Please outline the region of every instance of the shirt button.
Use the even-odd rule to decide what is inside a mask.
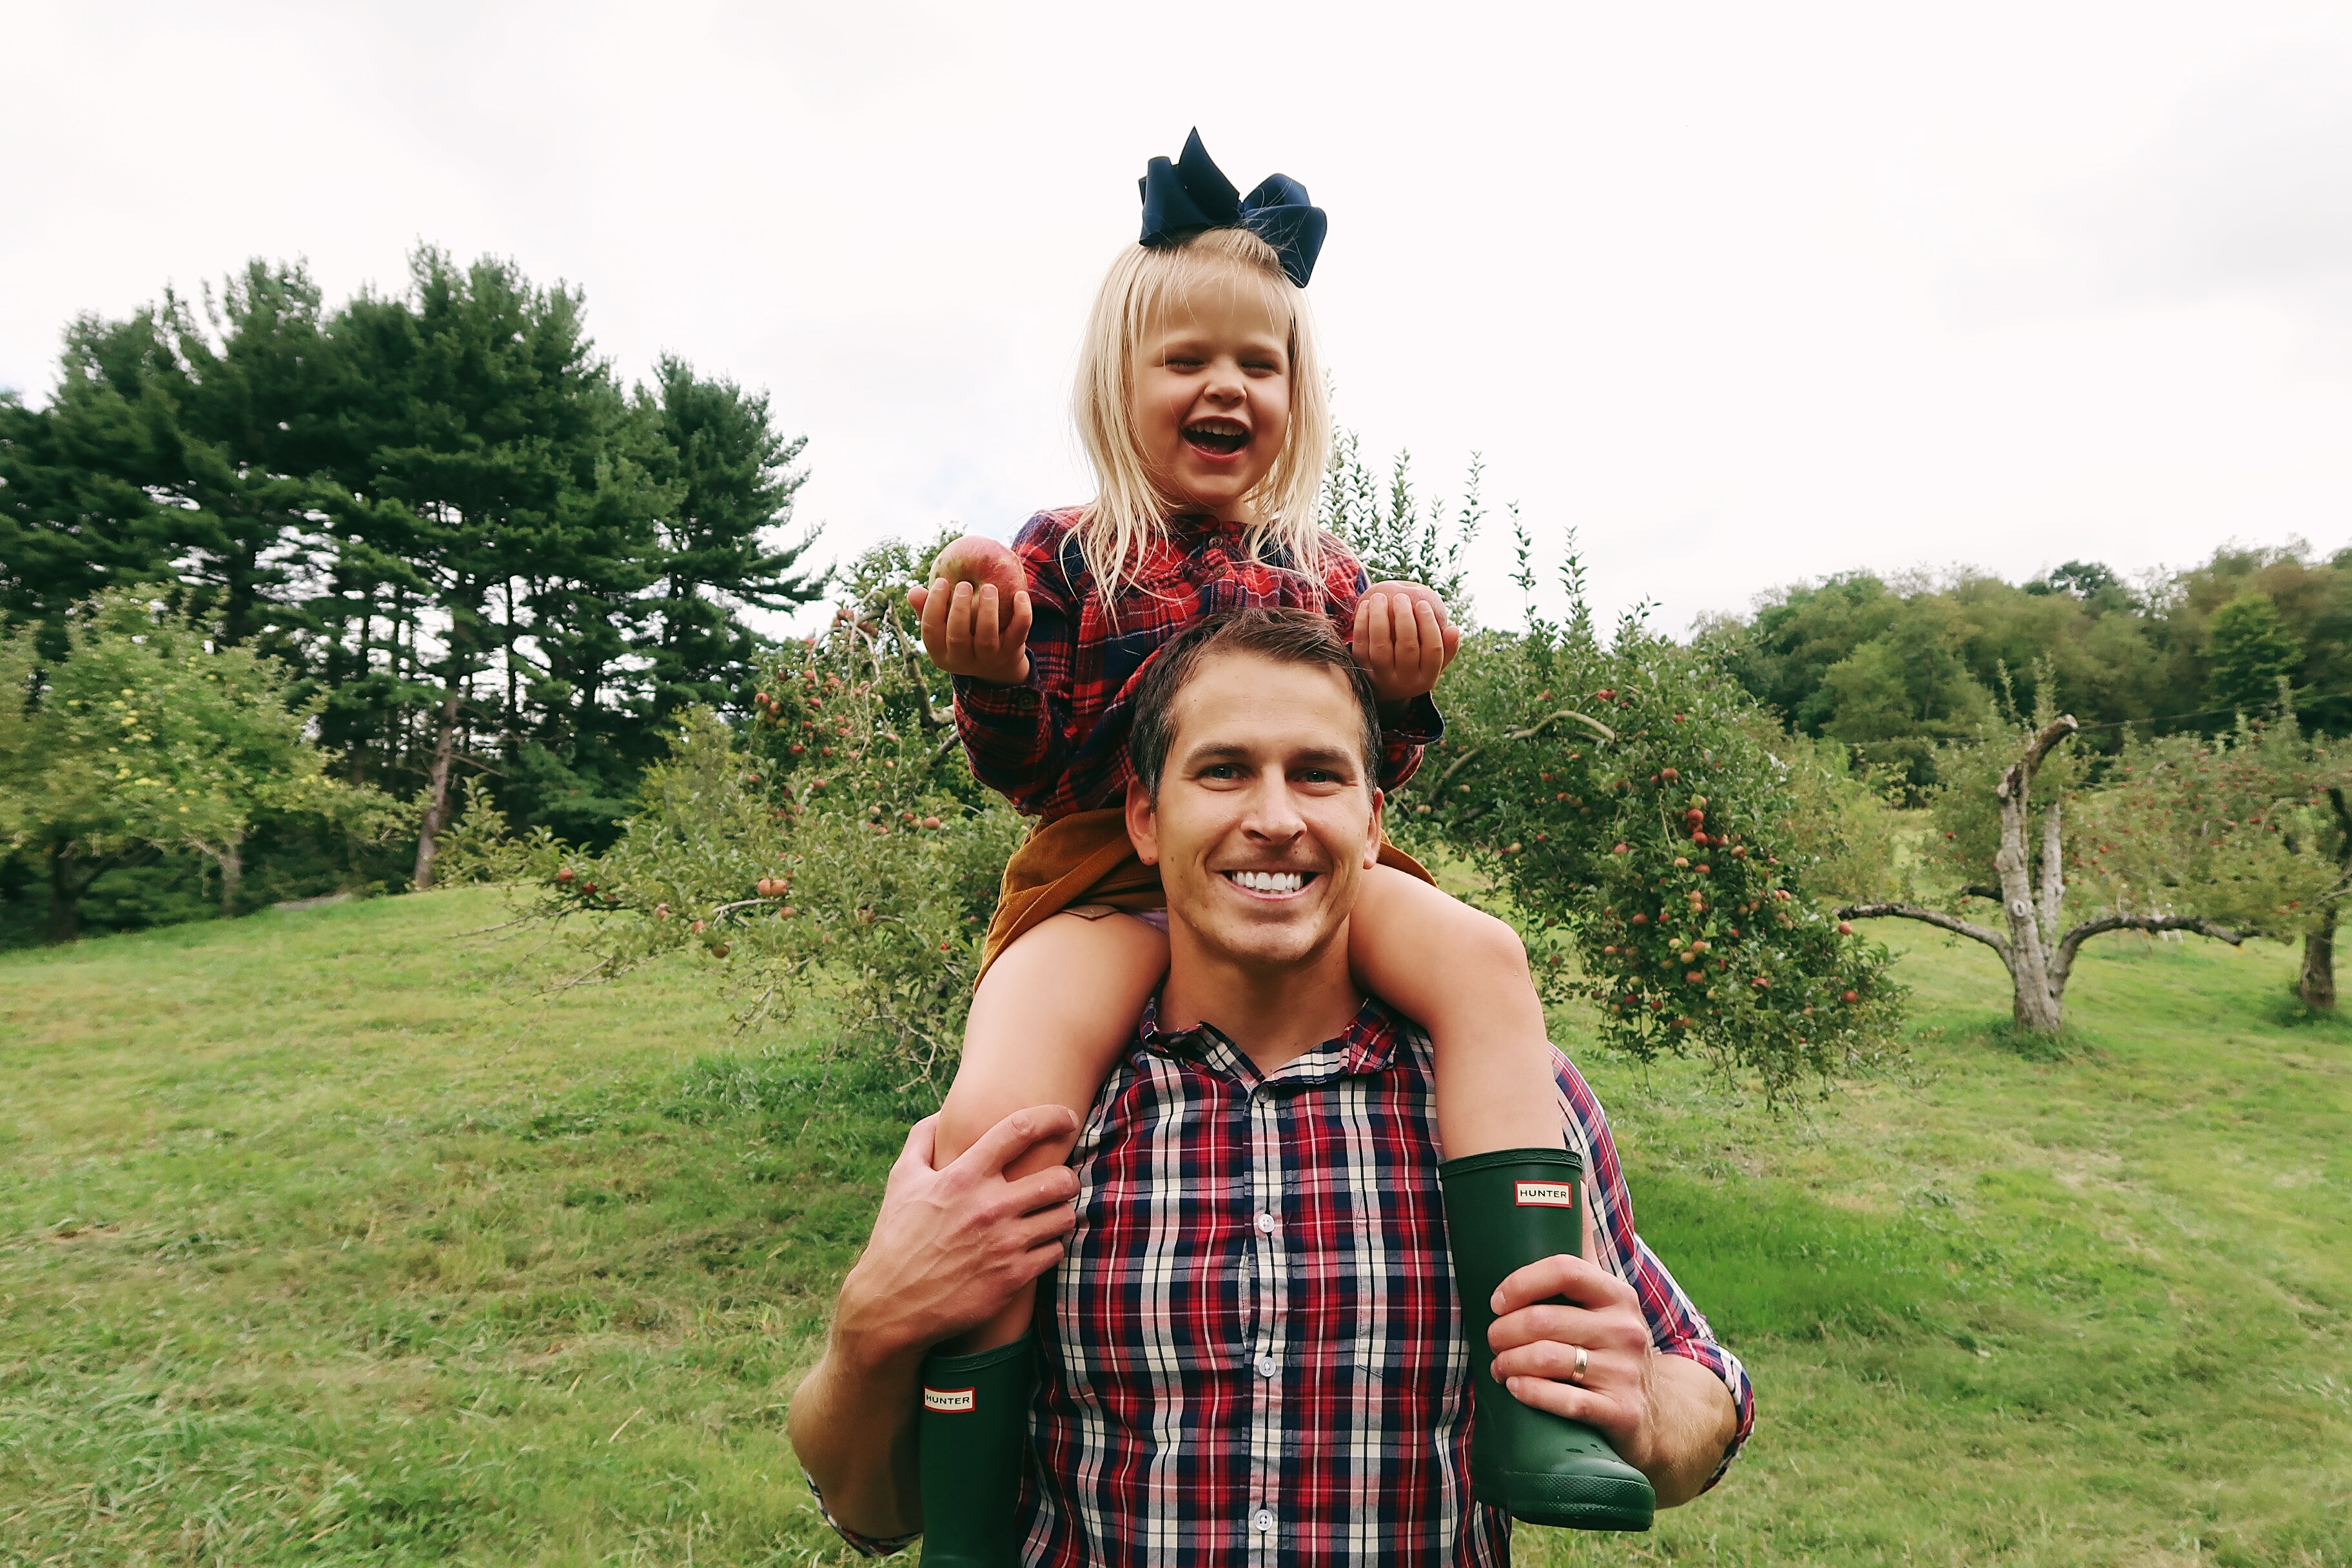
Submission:
[[[1255,1216],[1255,1226],[1259,1232],[1271,1235],[1276,1227],[1276,1220],[1271,1213],[1262,1212]]]
[[[1261,1533],[1271,1532],[1275,1526],[1275,1518],[1270,1510],[1259,1509],[1254,1515],[1252,1520],[1253,1529]]]
[[[1277,1370],[1276,1359],[1270,1354],[1260,1354],[1255,1363],[1255,1369],[1260,1376],[1269,1378],[1274,1377]]]

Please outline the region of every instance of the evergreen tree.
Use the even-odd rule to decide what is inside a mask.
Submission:
[[[578,290],[539,288],[506,261],[462,266],[426,247],[399,292],[367,291],[331,310],[302,268],[256,262],[193,300],[172,293],[122,321],[84,317],[68,328],[57,392],[39,408],[0,394],[0,626],[35,626],[39,656],[62,658],[69,616],[107,587],[144,584],[174,610],[206,619],[223,640],[275,653],[323,695],[316,729],[348,779],[421,797],[417,880],[426,882],[453,782],[467,767],[493,774],[499,804],[519,826],[540,820],[579,840],[609,838],[672,715],[695,703],[743,712],[763,641],[745,617],[813,601],[824,583],[789,529],[803,444],[773,430],[767,398],[665,358],[650,386],[628,396],[589,340]]]
[[[362,447],[345,486],[359,501],[368,566],[397,560],[405,580],[394,583],[412,614],[404,663],[437,688],[428,713],[415,885],[427,888],[459,752],[488,730],[510,759],[532,738],[565,745],[593,731],[606,675],[619,648],[613,622],[651,578],[652,514],[658,498],[640,466],[615,447],[626,409],[606,363],[593,354],[577,290],[533,288],[512,264],[487,259],[461,270],[443,253],[427,247],[412,262],[412,303],[404,313],[368,300],[352,337],[373,403]],[[541,709],[535,727],[525,712],[527,696]]]
[[[828,575],[806,566],[807,536],[785,543],[779,537],[792,521],[793,498],[806,476],[792,468],[805,447],[805,437],[787,439],[772,427],[766,394],[747,394],[730,380],[698,378],[684,361],[666,355],[657,363],[654,387],[638,389],[638,401],[661,435],[651,470],[675,495],[659,523],[661,545],[656,592],[649,605],[653,626],[641,648],[652,661],[653,710],[664,717],[690,703],[742,710],[764,641],[740,618],[742,606],[784,611],[815,601]]]
[[[112,327],[85,317],[68,330],[58,389],[46,409],[27,409],[14,394],[0,394],[0,613],[9,626],[37,625],[44,657],[63,657],[67,619],[73,607],[112,583],[172,580],[173,540],[150,488],[166,477],[158,452],[158,425],[168,422],[168,412],[144,384],[153,334],[148,317]]]

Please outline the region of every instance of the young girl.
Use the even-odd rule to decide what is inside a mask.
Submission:
[[[1155,869],[1139,864],[1128,842],[1121,812],[1128,778],[1126,691],[1155,649],[1209,613],[1255,604],[1322,607],[1345,629],[1383,705],[1383,789],[1402,787],[1442,727],[1429,694],[1460,638],[1427,590],[1365,592],[1365,572],[1315,518],[1332,438],[1325,381],[1303,295],[1326,223],[1297,184],[1276,174],[1240,201],[1193,133],[1178,163],[1151,160],[1142,240],[1118,256],[1096,300],[1076,376],[1076,417],[1100,489],[1091,505],[1038,514],[1014,541],[1028,586],[1003,606],[996,589],[938,580],[911,595],[931,658],[954,676],[957,720],[976,774],[1039,824],[1008,866],[956,1077],[938,1126],[937,1158],[944,1166],[1011,1111],[1053,1101],[1086,1114],[1166,969],[1165,910]],[[1350,962],[1360,984],[1422,1025],[1433,1038],[1439,1133],[1448,1160],[1506,1150],[1560,1150],[1564,1133],[1546,1026],[1520,943],[1507,926],[1443,894],[1412,859],[1385,846],[1350,920]],[[1026,1421],[1032,1288],[926,1366],[921,1463],[928,1564],[1007,1563]],[[1008,1177],[1063,1161],[1068,1145],[1034,1150]]]

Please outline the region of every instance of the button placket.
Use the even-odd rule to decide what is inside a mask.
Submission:
[[[1283,1097],[1269,1093],[1262,1084],[1249,1098],[1249,1198],[1255,1267],[1255,1328],[1247,1351],[1255,1377],[1252,1379],[1248,1489],[1253,1560],[1271,1561],[1276,1537],[1276,1489],[1283,1447],[1283,1398],[1276,1377],[1281,1367],[1277,1353],[1286,1339],[1288,1268],[1278,1237],[1284,1167],[1281,1132]]]

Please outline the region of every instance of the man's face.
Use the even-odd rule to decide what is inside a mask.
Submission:
[[[1335,671],[1236,652],[1206,659],[1175,700],[1173,734],[1156,803],[1139,785],[1130,785],[1126,817],[1140,858],[1159,866],[1171,920],[1227,960],[1259,968],[1295,967],[1320,952],[1345,928],[1363,872],[1376,862],[1380,842],[1380,799],[1363,772],[1363,714],[1345,679]]]

